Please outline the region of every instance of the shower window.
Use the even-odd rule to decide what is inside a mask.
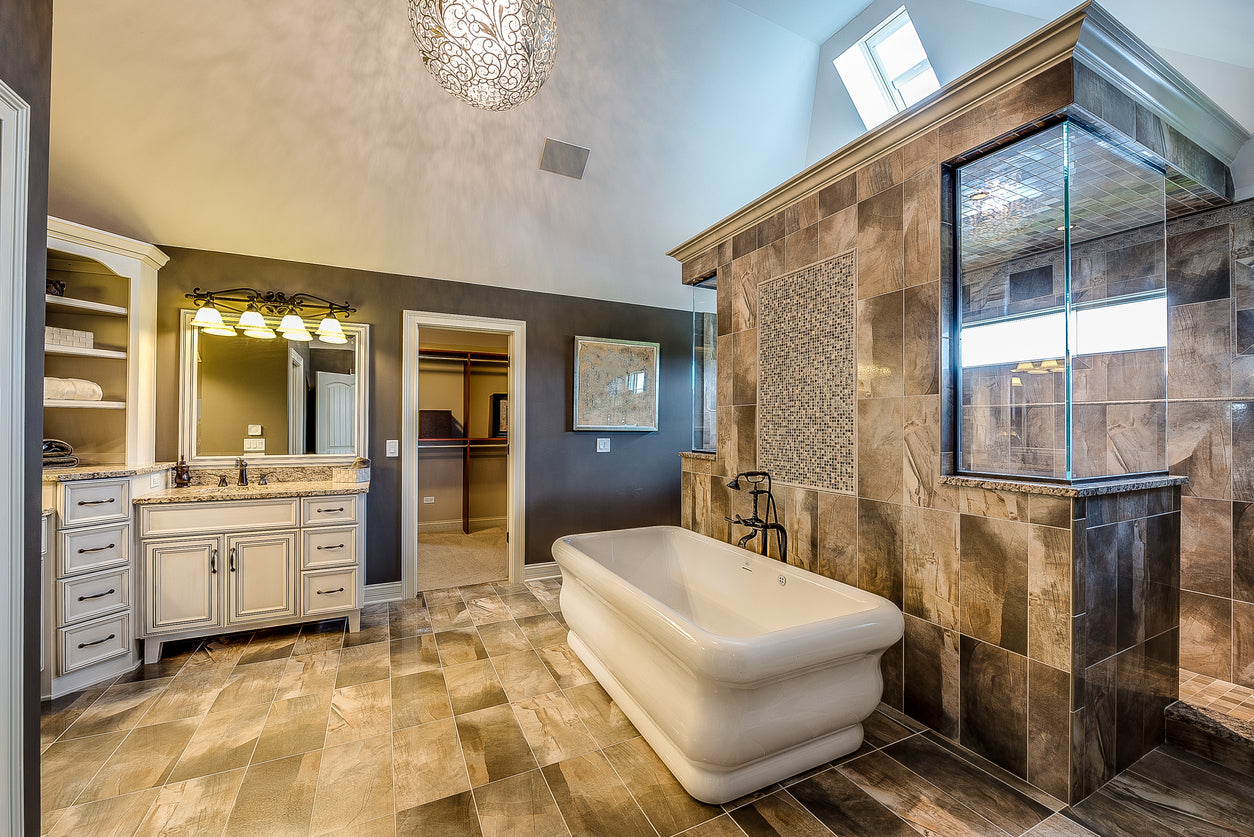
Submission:
[[[693,285],[693,337],[692,382],[693,429],[692,450],[697,451],[714,451],[716,447],[717,373],[717,324],[716,320],[717,276]]]
[[[1166,471],[1166,419],[1165,178],[1161,169],[1075,123],[1065,121],[956,169],[958,232],[957,331],[958,472],[1072,480]]]

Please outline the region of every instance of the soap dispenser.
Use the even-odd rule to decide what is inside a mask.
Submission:
[[[174,485],[177,487],[188,487],[191,482],[190,468],[184,457],[186,456],[181,456],[179,461],[174,470]]]

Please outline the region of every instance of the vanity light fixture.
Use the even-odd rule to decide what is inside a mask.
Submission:
[[[191,324],[200,328],[206,333],[224,336],[235,336],[237,327],[247,336],[259,339],[275,339],[276,332],[266,321],[266,316],[281,318],[277,332],[289,341],[310,342],[314,338],[302,315],[322,318],[316,334],[322,342],[343,344],[348,342],[337,318],[357,312],[349,303],[338,303],[310,294],[301,293],[290,295],[275,291],[262,292],[249,288],[237,288],[218,291],[205,291],[195,287],[187,296],[198,308]],[[223,321],[222,310],[239,315],[235,329]]]

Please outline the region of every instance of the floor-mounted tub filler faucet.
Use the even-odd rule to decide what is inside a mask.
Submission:
[[[772,483],[770,473],[763,471],[750,471],[737,474],[727,485],[731,490],[742,491],[742,480],[750,486],[749,490],[752,500],[752,516],[746,519],[738,513],[734,518],[724,518],[729,522],[747,527],[751,530],[739,540],[738,545],[743,548],[761,533],[761,552],[764,556],[768,554],[769,533],[775,531],[781,561],[787,562],[787,537],[786,530],[778,521],[777,506],[771,491]],[[766,498],[766,505],[761,518],[759,514],[759,499],[763,494]]]

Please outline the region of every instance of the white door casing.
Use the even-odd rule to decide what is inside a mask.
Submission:
[[[301,455],[305,453],[306,419],[306,393],[305,358],[297,351],[289,347],[288,388],[288,455]]]
[[[318,371],[315,380],[315,413],[316,429],[315,452],[319,454],[353,454],[355,441],[354,412],[356,401],[356,375],[332,373]]]

